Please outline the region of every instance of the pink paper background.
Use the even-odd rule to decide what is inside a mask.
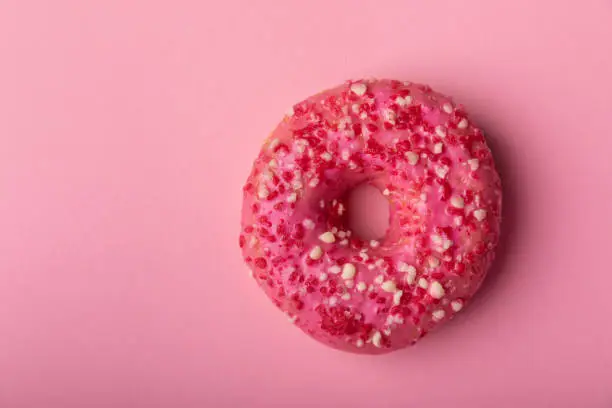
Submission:
[[[610,261],[612,145],[612,2],[605,0],[564,1],[350,0],[282,1],[4,0],[0,1],[0,408],[377,407],[603,408],[612,406],[612,269]],[[365,74],[426,82],[464,102],[491,137],[506,186],[505,234],[499,260],[476,303],[459,318],[415,348],[380,357],[355,356],[328,349],[304,336],[273,308],[248,277],[237,247],[241,187],[261,142],[290,104],[320,89]]]

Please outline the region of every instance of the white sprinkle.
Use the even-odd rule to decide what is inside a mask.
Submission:
[[[338,298],[334,296],[333,296],[329,298],[329,305],[332,306],[336,305],[338,300]]]
[[[355,344],[357,346],[355,347],[362,348],[364,345],[364,341],[362,339],[358,339]]]
[[[338,229],[337,227],[333,227],[331,230],[332,233],[336,234],[338,233]]]
[[[356,287],[359,292],[364,292],[366,290],[367,286],[365,283],[366,282],[360,281],[362,282],[357,283]]]
[[[445,311],[440,309],[441,310],[437,310],[432,313],[432,318],[436,321],[442,320],[445,316]]]
[[[445,291],[441,284],[437,281],[433,281],[430,286],[429,289],[429,295],[436,299],[440,299],[444,296],[445,292]]]
[[[351,295],[348,293],[344,293],[341,297],[341,299],[347,301],[351,299]]]
[[[419,155],[417,153],[410,151],[409,151],[405,153],[405,157],[407,158],[409,164],[414,166],[415,165],[416,165],[419,159]]]
[[[271,141],[269,145],[269,150],[273,150],[280,144],[280,140],[277,138]]]
[[[346,263],[343,265],[342,272],[342,278],[346,280],[351,279],[353,279],[356,273],[356,269],[354,265],[351,263]]]
[[[294,192],[289,195],[286,200],[288,203],[292,203],[296,202],[297,198],[297,194]]]
[[[401,301],[401,298],[403,294],[403,292],[404,291],[400,290],[396,292],[395,292],[393,296],[393,301],[394,305],[399,305]]]
[[[467,119],[463,118],[457,125],[458,128],[460,129],[464,129],[468,127],[468,123]]]
[[[341,272],[341,267],[337,265],[332,265],[328,270],[329,273],[333,274],[337,274]]]
[[[383,330],[383,333],[387,336],[391,335],[391,328],[387,328]]]
[[[376,348],[377,347],[380,348],[381,346],[382,335],[381,334],[379,331],[375,331],[372,337],[372,342]]]
[[[323,254],[323,252],[320,246],[316,246],[312,248],[309,254],[310,258],[314,260],[317,260],[321,258]]]
[[[346,237],[346,232],[344,231],[338,231],[338,233],[337,234],[340,239],[341,237],[341,239]]]
[[[463,302],[459,300],[455,300],[451,302],[451,307],[454,312],[458,312],[462,310],[463,306]]]
[[[297,152],[301,154],[305,152],[307,142],[303,139],[300,139],[295,142],[296,150]]]
[[[368,270],[373,270],[377,267],[373,264],[369,264],[371,265],[368,265]]]
[[[352,113],[358,114],[360,110],[360,108],[359,104],[352,104],[351,109],[354,112]]]
[[[436,173],[439,178],[444,179],[446,176],[449,170],[450,169],[446,166],[437,166],[435,170]]]
[[[352,288],[354,285],[354,281],[352,280],[347,280],[344,282],[346,287],[348,288]]]
[[[423,289],[427,289],[427,288],[429,285],[428,281],[424,278],[420,278],[418,282],[418,286],[422,288]]]
[[[447,134],[446,135],[446,130],[445,128],[441,126],[437,126],[435,129],[436,134],[440,137],[443,138],[445,138]]]
[[[389,280],[387,281],[386,281],[381,284],[381,288],[386,292],[395,292],[397,289],[396,285],[394,281]]]
[[[459,226],[463,224],[463,216],[457,216],[455,217],[454,218],[454,222],[456,226]]]
[[[359,96],[363,96],[365,93],[367,89],[366,85],[362,83],[352,83],[350,87],[351,91]]]
[[[338,243],[343,246],[349,245],[348,244],[349,241],[346,239],[344,239]]]
[[[335,238],[334,234],[330,231],[327,231],[319,236],[319,240],[323,241],[322,242],[330,244],[335,242]]]
[[[343,149],[341,153],[341,158],[346,161],[349,160],[350,156],[350,151],[346,149]]]
[[[323,281],[327,280],[328,276],[327,273],[323,272],[319,275],[319,280],[323,282]]]
[[[314,228],[315,227],[315,223],[311,220],[307,218],[303,220],[302,224],[306,229],[310,229],[310,230]]]
[[[399,96],[395,99],[395,102],[398,106],[403,107],[407,105],[406,101],[403,97]]]
[[[483,221],[486,217],[487,215],[487,211],[483,209],[478,209],[473,212],[474,217],[479,221]]]
[[[438,154],[442,153],[443,148],[443,144],[442,143],[438,143],[434,145],[434,150],[432,151],[436,154]]]
[[[433,257],[429,257],[428,261],[429,265],[431,268],[435,268],[439,266],[440,265],[440,261],[438,258],[431,256]]]
[[[268,164],[269,164],[270,167],[274,168],[278,166],[278,163],[276,159],[271,159],[273,160],[270,160]]]
[[[297,315],[291,316],[289,315],[288,317],[288,321],[293,324],[297,319]]]
[[[260,184],[258,190],[258,197],[261,199],[266,199],[269,195],[270,193],[266,186],[262,184]]]
[[[471,170],[474,171],[478,170],[479,166],[479,160],[477,159],[469,159],[467,162],[470,167]]]
[[[436,234],[432,234],[430,237],[431,241],[436,245],[441,245],[442,243],[442,237]]]
[[[286,116],[290,117],[294,116],[294,109],[295,108],[291,107],[286,111]]]
[[[349,160],[349,168],[353,170],[357,168],[358,167],[356,163],[355,162],[351,160],[350,162]]]
[[[442,108],[443,108],[443,111],[449,114],[452,113],[453,109],[452,105],[448,103],[445,103]]]
[[[380,245],[379,241],[375,240],[371,240],[370,242],[370,246],[373,248],[375,248],[379,246]]]
[[[420,194],[420,200],[424,202],[427,202],[427,194],[424,192]]]
[[[384,276],[383,275],[379,275],[374,279],[374,283],[377,284],[381,284],[383,282],[384,278]]]
[[[342,203],[341,202],[338,206],[337,212],[338,210],[338,215],[342,215],[344,211],[344,207]]]
[[[320,156],[323,160],[328,162],[332,160],[333,157],[332,156],[329,152],[325,152],[320,155]]]
[[[464,200],[462,197],[458,196],[452,196],[450,200],[451,205],[456,208],[464,208],[465,204]]]
[[[399,324],[403,324],[404,323],[404,319],[401,315],[397,314],[399,315],[395,315],[394,319],[395,323]]]
[[[389,189],[384,189],[382,193],[385,196],[389,196],[390,194],[390,193]]]
[[[310,179],[309,186],[313,188],[317,186],[319,183],[319,179],[317,178],[313,178],[311,181]]]
[[[368,116],[366,112],[365,111],[363,112],[359,115],[360,118],[365,120],[365,118],[366,120]],[[367,129],[368,128],[364,129],[367,130]]]
[[[249,247],[252,248],[258,243],[258,239],[254,236],[251,236],[250,240],[249,241]]]
[[[409,96],[404,97],[404,101],[405,99],[406,104],[411,104],[413,99],[412,96],[408,95]]]

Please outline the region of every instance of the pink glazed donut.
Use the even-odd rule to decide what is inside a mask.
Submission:
[[[499,236],[501,215],[501,181],[482,132],[469,119],[464,110],[450,99],[423,85],[392,80],[358,80],[323,92],[293,106],[265,143],[254,164],[245,186],[239,244],[254,279],[278,308],[285,312],[292,323],[317,340],[338,349],[359,353],[378,354],[396,350],[415,343],[430,331],[462,310],[480,286],[493,259]],[[383,239],[365,241],[351,231],[347,221],[347,193],[364,182],[379,189],[388,200],[390,213],[389,227]]]

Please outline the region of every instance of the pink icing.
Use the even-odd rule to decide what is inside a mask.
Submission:
[[[335,348],[362,353],[383,353],[410,345],[462,309],[479,287],[493,259],[499,235],[501,208],[501,182],[482,132],[469,119],[465,112],[450,99],[423,85],[389,80],[361,80],[351,82],[311,97],[295,105],[264,144],[245,186],[240,245],[255,280],[277,306],[286,313],[294,324],[316,339]],[[364,242],[348,229],[346,199],[348,192],[361,183],[371,183],[388,198],[390,209],[389,230],[382,241]]]

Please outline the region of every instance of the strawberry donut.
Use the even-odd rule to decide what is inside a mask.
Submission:
[[[277,307],[286,313],[292,323],[317,340],[338,349],[359,353],[380,354],[411,345],[463,309],[480,286],[492,261],[499,236],[502,196],[500,179],[482,131],[474,125],[461,106],[425,85],[391,80],[361,80],[349,82],[311,97],[293,106],[267,140],[255,161],[245,186],[239,243],[245,260],[255,280]],[[365,183],[379,189],[389,203],[389,226],[384,238],[377,240],[365,240],[352,231],[347,219],[351,209],[347,202],[348,192]]]

